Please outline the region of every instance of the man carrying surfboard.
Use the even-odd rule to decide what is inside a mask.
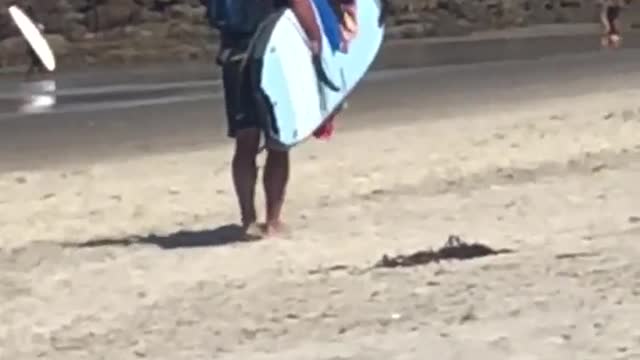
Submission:
[[[207,16],[211,25],[221,31],[221,47],[217,60],[222,69],[225,103],[228,125],[228,135],[235,139],[235,149],[232,161],[232,178],[239,204],[243,229],[251,235],[269,234],[282,231],[284,227],[281,216],[289,175],[290,161],[289,152],[270,148],[268,140],[266,145],[267,157],[264,167],[263,180],[266,203],[266,220],[263,226],[257,225],[257,214],[254,202],[257,179],[257,166],[256,162],[264,126],[258,113],[245,59],[253,36],[262,22],[270,15],[279,9],[290,7],[296,15],[311,40],[310,45],[315,61],[319,64],[318,54],[322,51],[320,27],[316,22],[312,7],[308,0],[203,0],[207,9]],[[319,67],[319,78],[324,78]],[[336,86],[330,83],[326,86]]]
[[[25,78],[29,79],[35,73],[45,73],[46,69],[42,61],[30,44],[27,44],[27,55],[30,60],[30,64],[25,74]],[[36,21],[35,17],[35,13],[33,7],[29,4],[25,9],[25,14],[35,21],[35,24],[40,31],[44,31],[44,25]]]

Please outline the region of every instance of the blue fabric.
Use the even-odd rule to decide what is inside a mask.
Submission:
[[[334,52],[340,50],[341,36],[339,22],[333,9],[328,2],[329,0],[313,0],[319,16],[323,31],[328,40],[330,47]]]
[[[222,11],[220,11],[224,9],[221,5],[219,1],[213,0],[203,0],[206,8],[206,17],[211,28],[219,28],[219,17],[223,15]]]
[[[210,26],[226,32],[239,33],[253,33],[257,28],[260,22],[262,22],[271,11],[271,7],[266,3],[261,0],[207,0],[206,12],[207,18]]]

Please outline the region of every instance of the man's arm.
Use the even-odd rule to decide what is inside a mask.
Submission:
[[[304,30],[310,42],[311,50],[313,54],[320,54],[322,45],[320,28],[316,20],[314,11],[310,2],[312,0],[288,0],[290,7],[298,19]]]
[[[319,80],[323,84],[333,91],[339,91],[340,89],[330,79],[324,69],[321,62],[320,56],[322,49],[322,36],[319,25],[316,20],[315,14],[311,2],[312,0],[289,0],[289,5],[303,28],[309,39],[313,65]]]

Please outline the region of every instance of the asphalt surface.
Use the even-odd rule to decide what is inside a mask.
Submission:
[[[178,65],[119,71],[115,70],[60,74],[49,82],[37,84],[25,84],[16,79],[4,79],[0,84],[0,171],[22,170],[54,166],[71,162],[91,162],[134,155],[177,151],[228,144],[220,85],[216,70],[210,65]],[[637,88],[639,84],[628,81],[624,75],[640,71],[640,37],[631,35],[626,38],[625,48],[614,52],[600,50],[596,36],[551,37],[509,40],[489,40],[465,42],[396,46],[383,51],[370,74],[349,100],[350,107],[341,119],[341,131],[357,130],[364,127],[402,121],[409,117],[434,121],[445,116],[479,112],[504,105],[546,98],[611,89]],[[36,112],[28,105],[35,102],[50,103]]]

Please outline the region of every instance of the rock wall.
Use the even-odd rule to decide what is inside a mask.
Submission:
[[[464,35],[473,31],[539,24],[595,22],[598,18],[598,11],[594,0],[392,0],[392,7],[393,16],[388,36],[392,38],[414,38],[430,36],[447,36]]]
[[[62,64],[125,63],[148,61],[170,61],[210,59],[215,50],[216,34],[208,28],[204,16],[204,9],[198,0],[5,0],[0,0],[0,68],[25,62],[25,45],[8,15],[6,9],[13,2],[24,7],[30,1],[35,10],[36,19],[45,25],[47,34]],[[391,14],[388,33],[390,39],[464,35],[476,30],[503,28],[536,24],[592,22],[597,20],[597,10],[594,0],[389,0],[391,4]]]

